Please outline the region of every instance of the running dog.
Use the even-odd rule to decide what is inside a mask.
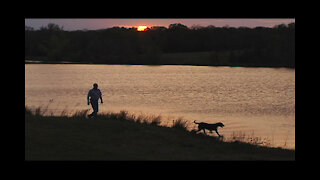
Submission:
[[[202,129],[205,135],[206,134],[205,129],[209,130],[210,132],[211,134],[213,129],[216,133],[217,133],[219,137],[222,137],[218,132],[217,128],[220,127],[222,127],[223,129],[224,125],[224,124],[220,122],[219,123],[211,124],[205,123],[203,122],[197,123],[195,119],[194,122],[196,124],[198,124],[198,130],[197,132],[201,131]]]

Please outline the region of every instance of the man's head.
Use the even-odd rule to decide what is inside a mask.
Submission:
[[[93,86],[94,89],[98,89],[98,84],[96,83],[94,83]]]

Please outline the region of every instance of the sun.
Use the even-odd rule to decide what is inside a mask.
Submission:
[[[137,29],[139,31],[145,31],[148,27],[145,25],[139,25]]]

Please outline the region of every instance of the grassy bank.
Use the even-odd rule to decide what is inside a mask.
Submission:
[[[186,130],[186,125],[184,121],[180,119],[176,120],[171,127],[160,126],[161,116],[138,116],[130,115],[124,111],[117,113],[108,113],[93,119],[88,119],[85,117],[86,111],[76,113],[71,117],[61,116],[57,117],[53,116],[44,116],[38,111],[32,112],[26,108],[25,119],[25,159],[28,160],[295,160],[295,151],[276,148],[265,147],[239,142],[225,142],[215,137],[205,135]]]

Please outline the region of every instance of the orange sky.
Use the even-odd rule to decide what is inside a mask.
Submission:
[[[108,28],[116,26],[125,27],[136,27],[140,25],[155,26],[163,26],[167,27],[171,24],[176,23],[180,23],[185,25],[189,27],[197,25],[200,26],[205,26],[212,25],[218,27],[226,26],[227,25],[231,27],[238,27],[242,26],[249,27],[254,27],[258,26],[271,27],[278,24],[287,24],[295,21],[295,19],[279,19],[275,18],[271,19],[260,19],[256,18],[252,19],[223,19],[221,18],[217,19],[209,18],[201,19],[197,18],[179,19],[166,18],[166,19],[130,19],[119,18],[115,19],[104,19],[99,19],[25,19],[25,25],[38,29],[42,26],[46,26],[48,23],[52,23],[57,24],[64,27],[64,30],[81,30],[85,29],[92,30],[99,29]]]

